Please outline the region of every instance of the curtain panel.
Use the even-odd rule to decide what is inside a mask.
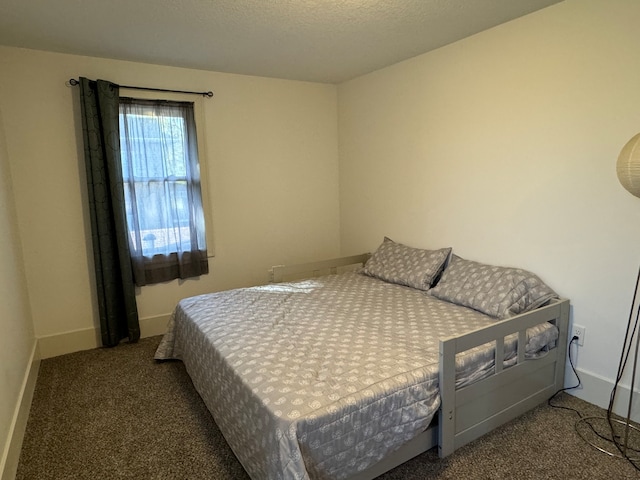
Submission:
[[[126,226],[126,214],[120,155],[119,122],[119,86],[103,80],[93,81],[80,77],[80,93],[85,161],[97,292],[102,342],[103,346],[116,346],[124,337],[134,342],[140,338],[140,332],[129,244]]]
[[[140,286],[172,280],[199,276],[208,273],[208,263],[195,122],[193,103],[161,100],[149,100],[120,98],[120,137],[124,186],[131,253],[135,283]]]

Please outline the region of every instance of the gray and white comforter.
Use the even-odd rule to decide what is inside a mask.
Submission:
[[[174,311],[167,332],[156,353],[156,359],[180,359],[235,454],[253,479],[343,479],[369,467],[426,429],[439,407],[438,382],[438,340],[494,323],[492,318],[470,309],[439,300],[419,290],[392,284],[353,272],[295,283],[270,285],[202,295],[182,300]],[[462,385],[493,370],[492,348],[477,348],[458,356],[458,384]],[[556,340],[556,327],[546,324],[529,330],[533,351]],[[507,345],[512,357],[515,342],[513,338]]]

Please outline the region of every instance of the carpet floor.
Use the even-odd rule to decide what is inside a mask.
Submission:
[[[17,480],[44,479],[104,480],[117,479],[190,479],[241,480],[249,478],[230,449],[192,384],[181,362],[155,362],[152,357],[161,337],[153,337],[112,349],[98,349],[61,356],[42,361],[17,472]],[[608,456],[586,443],[573,426],[580,417],[574,411],[552,408],[545,404],[458,450],[448,458],[439,459],[435,450],[427,452],[381,476],[379,480],[471,479],[638,479],[640,474],[627,460]],[[578,410],[582,416],[602,416],[603,410],[567,394],[560,394],[554,403]],[[615,448],[603,443],[605,449]]]

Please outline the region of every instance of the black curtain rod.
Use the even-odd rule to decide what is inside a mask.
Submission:
[[[130,89],[150,91],[165,92],[176,93],[189,94],[200,95],[210,98],[214,95],[212,91],[204,92],[187,91],[177,90],[164,89],[143,87],[133,86],[119,85],[119,87],[124,88]],[[79,85],[79,81],[73,78],[68,81],[69,86],[75,86]]]

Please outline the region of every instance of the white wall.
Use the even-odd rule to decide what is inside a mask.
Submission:
[[[210,72],[11,48],[0,47],[0,107],[4,111],[6,135],[34,325],[43,357],[95,346],[97,319],[88,215],[86,200],[78,89],[64,85],[68,79],[80,76],[105,79],[125,85],[135,85],[185,90],[214,90],[215,98],[203,100],[209,189],[213,220],[213,245],[216,255],[210,264],[210,274],[197,279],[143,287],[137,297],[143,335],[161,333],[178,299],[205,292],[265,282],[270,265],[333,257],[339,253],[339,215],[337,133],[337,90],[336,86]]]
[[[0,111],[0,333],[0,401],[0,478],[11,478],[15,471],[24,425],[26,421],[24,411],[28,411],[30,400],[30,394],[26,392],[25,408],[21,415],[20,408],[27,388],[26,383],[32,365],[36,360],[35,341],[22,262],[22,253],[20,245],[5,139],[1,109]]]
[[[339,85],[339,133],[342,254],[375,249],[384,235],[416,247],[451,247],[463,257],[495,264],[519,266],[536,272],[563,296],[571,299],[573,320],[586,327],[586,340],[578,355],[578,365],[587,384],[579,395],[601,404],[608,401],[610,383],[615,376],[636,273],[640,259],[640,200],[627,193],[616,179],[615,164],[620,149],[640,128],[640,28],[640,1],[569,0],[440,49]]]

